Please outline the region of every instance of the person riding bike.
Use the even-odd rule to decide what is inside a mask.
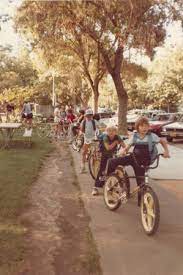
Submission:
[[[85,118],[82,123],[81,126],[81,131],[84,135],[84,143],[82,153],[81,169],[81,173],[84,173],[85,171],[85,166],[86,158],[88,151],[90,147],[90,145],[95,138],[96,136],[97,124],[95,120],[93,118],[93,112],[91,109],[87,109],[85,113]]]
[[[168,158],[170,157],[168,148],[167,143],[164,139],[160,138],[155,134],[150,132],[149,129],[150,127],[148,119],[145,117],[141,117],[136,121],[135,126],[136,132],[133,133],[129,140],[126,148],[123,153],[124,156],[109,160],[109,164],[107,173],[110,174],[115,171],[115,170],[118,165],[127,166],[132,166],[134,170],[135,174],[137,178],[137,185],[141,185],[141,179],[138,177],[144,176],[145,172],[144,167],[151,165],[156,158],[157,154],[156,144],[160,143],[164,150],[163,157]],[[134,147],[133,154],[125,156],[129,151],[132,146]]]
[[[92,193],[93,196],[98,195],[99,192],[98,189],[99,188],[103,187],[104,183],[104,181],[100,179],[103,175],[103,171],[104,172],[106,168],[107,160],[113,157],[114,153],[116,153],[118,144],[121,144],[123,148],[126,148],[126,146],[122,138],[118,135],[117,134],[117,128],[114,126],[108,126],[106,129],[106,133],[102,134],[100,138],[100,142],[99,149],[101,153],[101,159],[100,166],[99,170]]]
[[[85,111],[83,110],[79,110],[79,114],[73,126],[72,127],[71,131],[73,132],[71,134],[72,138],[78,134],[80,129],[80,126],[85,117]]]
[[[74,114],[72,109],[69,109],[67,110],[67,114],[66,118],[69,123],[73,123],[76,118],[76,116]]]

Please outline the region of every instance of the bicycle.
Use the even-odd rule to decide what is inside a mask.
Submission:
[[[91,144],[90,149],[87,156],[88,164],[89,171],[91,176],[95,181],[96,179],[99,171],[101,159],[101,152],[99,150],[99,145],[98,147],[99,140],[94,140]]]
[[[108,176],[105,176],[104,195],[104,201],[106,205],[109,210],[113,211],[119,208],[121,204],[125,204],[132,198],[138,194],[138,204],[141,210],[141,219],[142,225],[144,230],[147,235],[151,235],[155,234],[158,229],[159,225],[160,217],[160,210],[158,197],[152,188],[149,184],[149,179],[148,172],[150,169],[154,169],[158,167],[159,163],[160,156],[163,154],[158,154],[156,158],[156,162],[155,166],[143,166],[145,171],[145,175],[141,177],[137,177],[142,179],[142,185],[138,186],[130,193],[130,179],[138,178],[134,176],[128,176],[124,166],[118,166],[115,171],[115,172]],[[107,165],[105,175],[107,174],[108,164]]]
[[[89,163],[89,168],[90,174],[95,181],[97,178],[98,172],[99,172],[102,153],[100,151],[99,146],[94,146],[92,151],[91,151],[89,156],[89,160],[88,165]],[[119,144],[116,149],[114,153],[113,154],[113,158],[117,157],[119,152],[121,148],[121,144]],[[125,136],[121,136],[122,140],[125,140],[129,138]],[[100,141],[100,137],[98,137],[98,142]]]

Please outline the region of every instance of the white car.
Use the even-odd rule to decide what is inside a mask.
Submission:
[[[161,135],[167,137],[167,140],[171,142],[172,141],[174,140],[172,139],[183,139],[183,115],[182,115],[177,122],[172,123],[167,125],[163,127]]]

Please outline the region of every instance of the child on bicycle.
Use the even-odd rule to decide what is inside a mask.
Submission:
[[[85,171],[85,167],[86,157],[91,144],[94,139],[95,141],[96,136],[97,124],[95,120],[93,118],[93,112],[91,109],[87,109],[85,113],[85,117],[81,125],[81,131],[84,135],[84,143],[82,153],[81,171],[79,172],[84,173]]]
[[[145,117],[141,117],[136,121],[135,126],[136,132],[134,132],[132,136],[129,139],[128,144],[126,148],[123,153],[124,155],[128,153],[129,149],[133,146],[134,148],[133,150],[133,154],[116,158],[109,161],[108,171],[108,175],[109,174],[115,171],[116,167],[119,165],[125,166],[129,166],[129,165],[133,167],[135,174],[137,178],[137,185],[141,185],[141,179],[137,177],[139,177],[144,176],[145,172],[144,166],[145,167],[146,167],[150,166],[153,162],[153,157],[155,161],[155,159],[157,155],[156,150],[156,144],[160,143],[162,146],[164,150],[163,156],[164,158],[168,158],[170,157],[168,148],[167,143],[164,139],[160,138],[155,134],[150,132],[149,129],[150,127],[148,119]],[[151,146],[152,148],[150,152],[150,145],[153,145]]]
[[[104,183],[104,182],[102,179],[103,174],[106,168],[106,166],[108,159],[112,158],[115,153],[116,153],[118,144],[121,144],[123,148],[126,148],[126,146],[122,138],[118,135],[117,134],[117,128],[114,126],[108,126],[106,129],[106,133],[104,133],[101,137],[100,142],[100,146],[99,144],[101,155],[101,159],[100,166],[96,181],[95,180],[95,185],[92,192],[92,195],[98,195],[99,192],[98,189],[99,188],[103,187]]]

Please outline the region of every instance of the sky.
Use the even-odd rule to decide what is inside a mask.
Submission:
[[[13,50],[13,54],[18,54],[20,47],[20,45],[24,45],[23,41],[20,36],[15,31],[13,27],[13,20],[9,20],[9,21],[2,24],[1,22],[0,39],[0,45],[4,46],[9,45],[11,45]],[[16,12],[16,8],[20,5],[22,1],[20,0],[0,0],[0,15],[8,14],[10,16],[14,16],[15,12]]]
[[[11,20],[3,24],[1,24],[0,37],[0,45],[6,46],[8,44],[12,46],[12,54],[17,56],[21,48],[25,46],[25,40],[22,39],[19,34],[16,33],[13,27],[13,20]],[[167,28],[167,32],[166,47],[172,47],[174,46],[183,47],[183,32],[180,23],[176,23],[169,25]],[[12,16],[16,13],[16,9],[22,2],[22,0],[0,0],[0,15],[5,14]],[[151,61],[147,58],[142,57],[137,55],[136,59],[137,63],[141,63],[143,65],[148,65]],[[164,49],[160,46],[157,50],[157,55],[161,55],[165,54]]]

